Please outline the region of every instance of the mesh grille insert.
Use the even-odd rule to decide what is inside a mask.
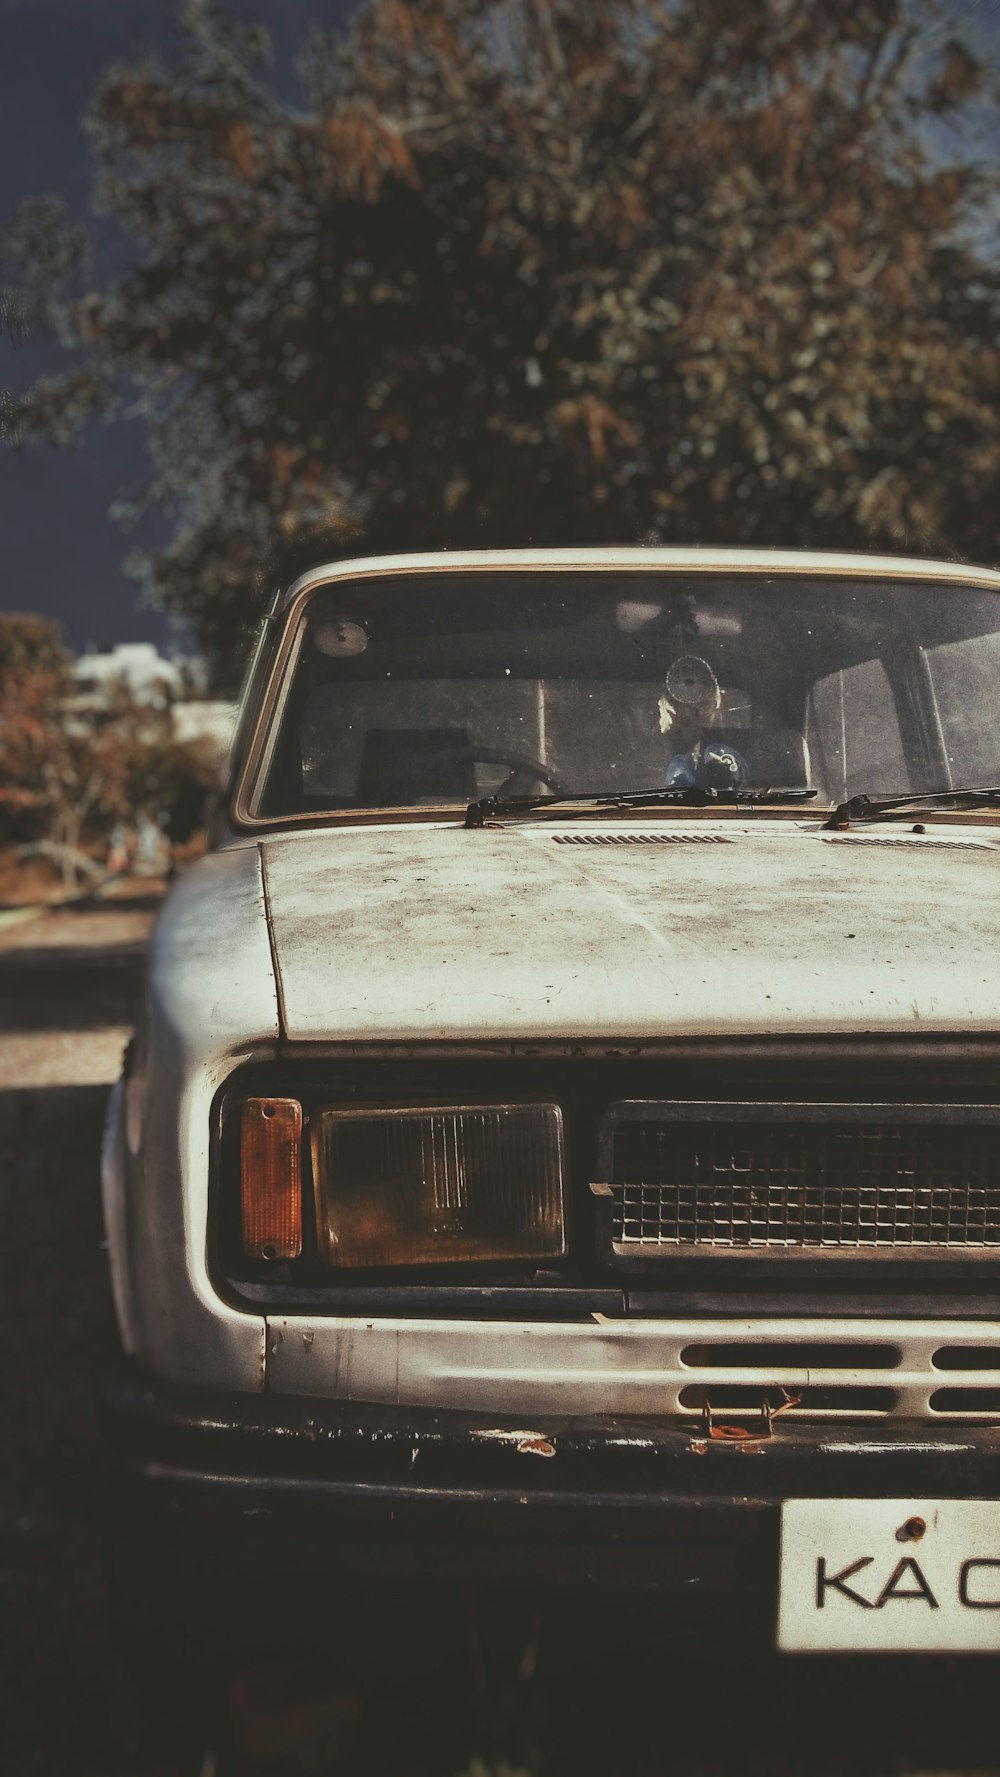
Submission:
[[[917,1248],[1000,1249],[1000,1142],[996,1128],[966,1125],[943,1128],[904,1124],[676,1123],[639,1119],[621,1121],[613,1131],[612,1236],[617,1251],[674,1250],[683,1247],[802,1249]]]

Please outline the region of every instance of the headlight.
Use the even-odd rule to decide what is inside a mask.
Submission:
[[[491,1105],[367,1110],[326,1107],[313,1114],[311,1135],[319,1253],[332,1266],[347,1268],[555,1258],[565,1254],[562,1112],[557,1105]]]

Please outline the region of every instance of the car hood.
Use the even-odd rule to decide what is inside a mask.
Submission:
[[[265,887],[285,1034],[292,1040],[640,1039],[835,1033],[980,1033],[1000,1026],[1000,837],[991,829],[933,828],[920,837],[888,827],[856,835],[823,835],[816,826],[764,818],[747,823],[525,823],[473,830],[443,824],[334,829],[277,836],[262,843]]]

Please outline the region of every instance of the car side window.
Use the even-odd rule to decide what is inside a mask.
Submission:
[[[909,790],[912,784],[890,686],[882,660],[876,657],[827,675],[814,683],[807,702],[807,738],[815,783],[831,800],[842,801],[859,792]]]

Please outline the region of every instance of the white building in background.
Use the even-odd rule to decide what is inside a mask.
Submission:
[[[234,701],[191,699],[172,704],[172,725],[174,738],[179,742],[206,741],[212,743],[221,763],[227,753],[232,736],[238,707]]]
[[[222,759],[229,745],[237,708],[234,702],[205,698],[209,675],[204,661],[196,656],[166,658],[152,643],[134,642],[85,651],[73,664],[75,692],[70,708],[73,715],[92,717],[113,704],[116,694],[126,693],[140,707],[157,711],[170,711],[173,738],[182,743],[209,741]]]
[[[95,706],[112,698],[115,692],[126,691],[135,701],[148,707],[160,708],[204,691],[207,685],[207,673],[204,662],[197,657],[169,658],[161,654],[154,644],[146,642],[129,642],[102,649],[89,649],[74,662],[73,673],[79,696],[93,700]]]

